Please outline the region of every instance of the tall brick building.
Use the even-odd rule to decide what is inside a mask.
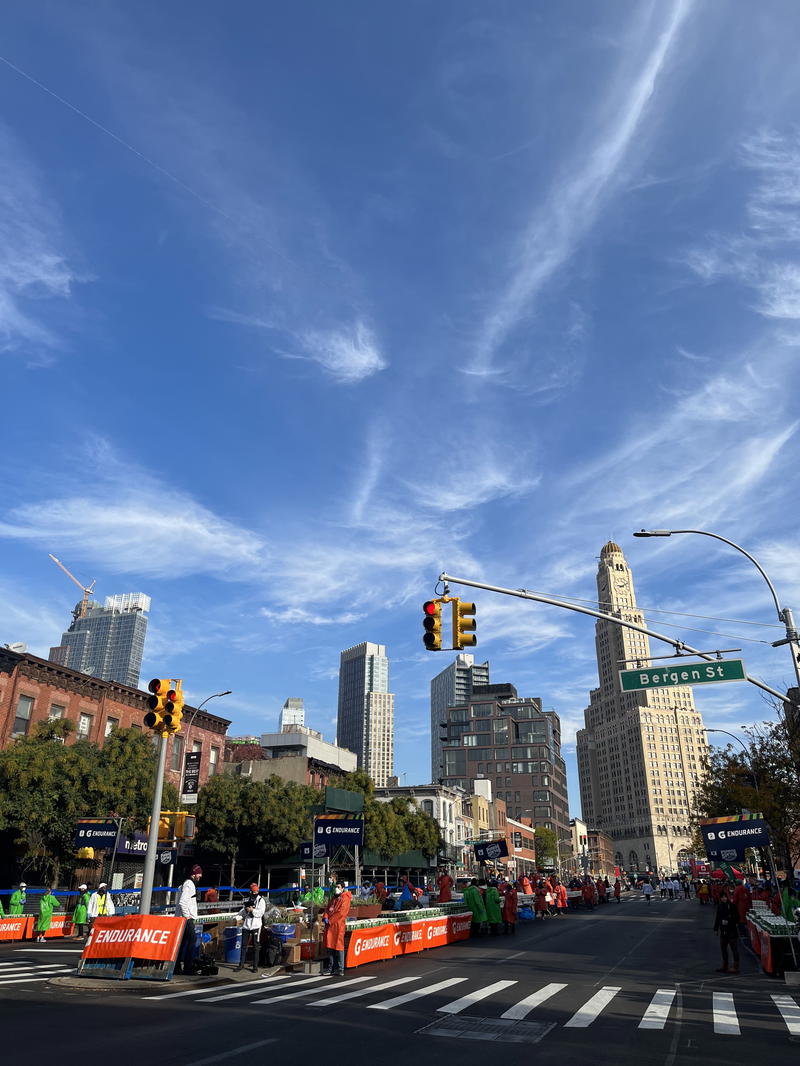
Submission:
[[[79,739],[87,739],[100,746],[115,728],[141,728],[147,708],[148,693],[114,682],[105,681],[34,656],[0,648],[0,748],[5,748],[16,739],[29,733],[36,723],[54,718],[68,718],[76,728],[66,741],[69,745]],[[228,720],[202,710],[195,714],[195,709],[185,705],[182,734],[169,737],[167,753],[167,777],[179,788],[186,742],[190,750],[201,751],[200,786],[222,769]]]

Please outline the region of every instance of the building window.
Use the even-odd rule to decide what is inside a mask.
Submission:
[[[106,721],[105,727],[105,731],[104,735],[106,739],[111,735],[113,731],[119,727],[119,719],[109,717]]]
[[[209,776],[214,776],[217,772],[218,768],[219,748],[214,747],[212,746],[210,750],[209,769]],[[320,773],[320,786],[322,783],[322,776]]]
[[[423,800],[421,804],[423,812],[433,817],[433,804],[432,800],[427,799]]]
[[[34,703],[34,698],[29,696],[21,695],[18,700],[15,718],[12,730],[12,735],[23,735],[27,733],[29,728],[31,714]]]
[[[192,748],[193,752],[202,752],[202,741],[194,740]]]
[[[174,771],[180,771],[184,744],[183,738],[177,735],[173,736],[173,742],[171,768]]]
[[[48,720],[51,721],[64,718],[66,710],[65,705],[51,704],[48,714]]]
[[[80,712],[77,731],[78,737],[85,738],[89,737],[93,721],[93,716],[84,712]]]

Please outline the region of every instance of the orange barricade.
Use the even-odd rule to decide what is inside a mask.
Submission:
[[[52,916],[50,928],[44,932],[45,938],[62,937],[70,935],[72,927],[72,923],[71,916],[66,914],[55,914]]]
[[[426,918],[400,923],[389,922],[382,925],[352,931],[349,935],[346,957],[346,966],[352,967],[449,944],[470,937],[471,915],[467,913],[433,918]]]
[[[132,914],[127,916],[99,917],[95,921],[82,953],[82,960],[122,958],[172,962],[176,959],[185,925],[185,919],[181,917]]]
[[[22,940],[31,937],[33,925],[36,919],[29,915],[22,915],[20,916],[8,916],[0,919],[0,940]]]

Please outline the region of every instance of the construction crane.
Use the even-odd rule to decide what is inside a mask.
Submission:
[[[81,590],[83,594],[82,600],[80,604],[73,613],[73,618],[86,617],[89,598],[93,591],[97,580],[92,581],[91,585],[86,587],[68,570],[60,560],[50,553],[48,553],[51,559]]]

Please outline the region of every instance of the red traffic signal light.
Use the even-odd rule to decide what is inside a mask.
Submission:
[[[440,601],[425,601],[423,608],[423,626],[425,630],[423,642],[427,650],[432,651],[441,650],[441,614],[442,606]]]

